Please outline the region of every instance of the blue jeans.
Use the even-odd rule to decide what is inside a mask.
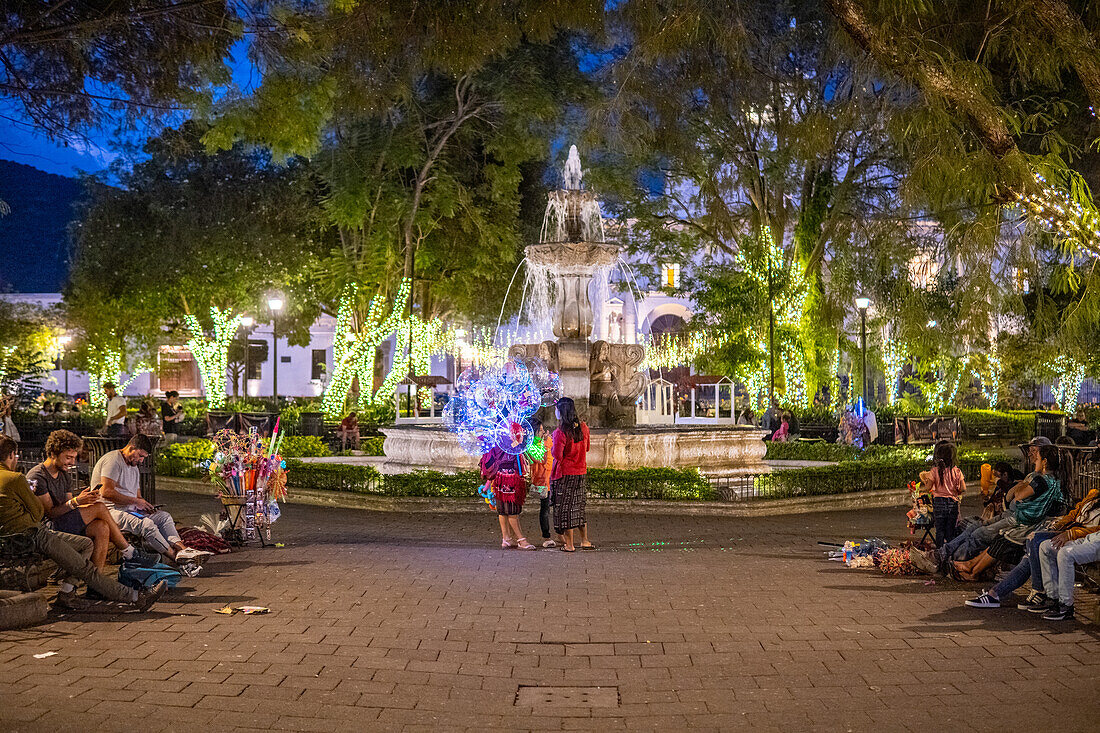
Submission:
[[[1042,542],[1058,534],[1057,532],[1037,532],[1025,542],[1026,553],[1018,565],[1013,568],[1008,574],[991,589],[991,594],[998,599],[1002,599],[1023,585],[1030,577],[1033,591],[1044,592],[1044,588],[1041,571],[1039,547]]]
[[[948,542],[954,539],[958,533],[959,503],[950,497],[933,497],[932,498],[933,510],[933,522],[935,529],[935,544],[937,548],[943,546]]]

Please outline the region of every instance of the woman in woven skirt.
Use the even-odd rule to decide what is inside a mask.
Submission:
[[[560,424],[553,435],[552,453],[553,465],[551,477],[551,490],[553,499],[555,532],[563,537],[562,552],[574,552],[576,548],[574,540],[575,529],[580,536],[582,550],[596,549],[588,539],[586,518],[587,478],[586,455],[590,444],[588,426],[577,418],[574,401],[568,397],[557,400],[555,411]]]

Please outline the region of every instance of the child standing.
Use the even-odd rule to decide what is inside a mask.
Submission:
[[[953,443],[942,442],[936,446],[933,454],[934,466],[928,472],[922,472],[920,476],[922,483],[929,487],[932,498],[935,533],[935,544],[938,549],[958,535],[959,506],[966,487],[962,472],[955,463],[956,452]]]
[[[523,536],[519,523],[519,517],[527,492],[527,484],[524,475],[526,459],[521,455],[508,454],[495,445],[481,460],[481,474],[489,483],[495,498],[502,537],[502,549],[518,548],[525,550],[533,550],[538,549]]]
[[[551,539],[551,511],[552,499],[550,489],[550,479],[553,462],[552,450],[553,440],[549,431],[539,420],[531,420],[532,425],[535,429],[536,436],[530,463],[531,487],[540,497],[540,510],[539,517],[540,527],[543,539],[542,548],[553,548],[564,541],[561,535],[557,535],[558,541]],[[542,451],[542,458],[537,460],[533,457]]]

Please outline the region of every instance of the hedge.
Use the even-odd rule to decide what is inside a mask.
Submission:
[[[633,469],[589,469],[589,496],[608,499],[641,499],[675,501],[710,501],[741,498],[779,498],[836,494],[903,487],[929,465],[922,457],[872,457],[844,462],[831,466],[779,471],[754,477],[710,481],[694,469],[649,468]],[[482,481],[477,470],[449,474],[433,471],[416,471],[404,474],[384,475],[371,466],[307,462],[287,459],[288,488],[332,491],[394,497],[470,498],[476,496]],[[202,472],[192,458],[162,456],[158,463],[158,474],[199,478]],[[995,460],[1001,456],[968,452],[959,459],[968,479],[976,479],[981,462]]]

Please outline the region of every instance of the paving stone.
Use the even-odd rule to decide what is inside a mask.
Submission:
[[[922,580],[852,571],[824,560],[818,542],[867,536],[906,539],[902,510],[867,510],[789,517],[741,519],[590,513],[599,553],[501,552],[492,514],[403,515],[288,505],[277,527],[282,550],[248,549],[209,561],[209,574],[191,580],[151,614],[68,614],[33,629],[0,633],[0,728],[20,730],[133,730],[110,717],[123,704],[129,720],[158,721],[175,730],[618,730],[828,730],[1045,729],[1057,708],[1060,731],[1093,731],[1100,709],[1094,690],[1100,646],[1095,627],[1078,623],[1055,627],[1014,609],[979,611],[961,605],[976,587],[947,580],[925,587]],[[516,704],[517,693],[551,687],[615,690],[615,706]],[[183,522],[213,508],[207,498],[165,492],[164,499]],[[214,609],[236,601],[271,607],[266,616],[218,616]],[[20,703],[26,698],[56,701],[42,711]],[[634,551],[638,541],[661,550]],[[1084,596],[1082,607],[1094,608],[1095,596]],[[35,660],[45,650],[58,655]]]

